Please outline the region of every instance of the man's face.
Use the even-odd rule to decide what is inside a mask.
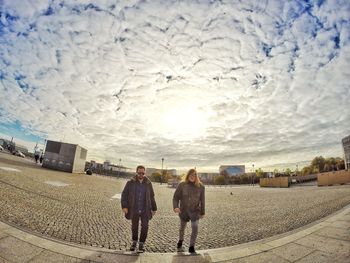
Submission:
[[[137,171],[137,177],[140,181],[141,180],[144,178],[145,173],[145,169],[139,168]]]

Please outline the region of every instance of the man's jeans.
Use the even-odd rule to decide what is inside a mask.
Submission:
[[[148,231],[148,227],[149,219],[146,212],[139,214],[135,213],[132,219],[132,240],[134,241],[138,241],[138,234],[139,222],[141,218],[141,230],[139,242],[140,242],[144,243],[146,240]]]

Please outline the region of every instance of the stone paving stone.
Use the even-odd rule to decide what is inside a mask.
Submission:
[[[350,221],[335,221],[337,222],[333,222],[330,226],[341,228],[348,229],[350,229]]]
[[[10,227],[8,225],[1,222],[0,223],[0,230],[2,233],[2,231],[7,229]]]
[[[350,241],[350,227],[349,229],[345,229],[332,227],[326,227],[314,233],[321,236],[323,236],[330,237],[336,239],[340,239],[346,241]]]
[[[0,263],[12,263],[8,261],[1,257],[1,254],[0,257]]]
[[[109,263],[116,263],[114,262],[123,263],[140,263],[140,257],[137,255],[125,255],[117,253],[104,253],[96,252],[96,253],[88,257],[85,257],[86,260],[89,260],[94,262]]]
[[[295,241],[295,243],[308,247],[313,248],[318,250],[335,254],[339,254],[350,255],[350,242],[346,241],[339,240],[316,235],[310,235]]]
[[[46,250],[46,251],[41,252],[40,254],[34,257],[26,263],[54,263],[58,262],[71,263],[82,263],[82,260],[64,255]],[[86,263],[87,263],[90,262],[85,260]]]
[[[172,255],[170,258],[168,257],[165,262],[174,263],[208,263],[213,262],[210,257],[211,256],[198,254],[199,255]],[[145,261],[144,262],[145,258],[141,258],[141,263],[151,263],[156,262],[154,258],[153,261],[149,260]],[[159,262],[163,262],[161,257],[160,259],[159,257]]]
[[[321,263],[348,263],[350,262],[349,260],[350,258],[344,256],[340,256],[334,255],[320,251],[315,251],[310,254],[294,262],[297,263],[316,263],[314,262]]]
[[[10,236],[5,232],[0,232],[0,239],[4,238],[5,237]]]
[[[236,259],[246,257],[260,253],[262,253],[262,250],[255,246],[251,246],[253,247],[247,247],[235,249],[230,250],[230,249],[225,250],[225,252],[219,252],[221,253],[215,252],[211,253],[211,252],[208,253],[214,262],[215,261],[223,261],[228,259],[228,258],[232,259]]]
[[[42,249],[37,247],[29,244],[18,239],[11,237],[6,237],[0,240],[0,255],[7,260],[14,262],[26,262],[42,252],[44,250]]]
[[[291,261],[295,261],[306,256],[316,250],[309,248],[293,243],[290,243],[271,250],[269,250],[273,253],[287,260]]]
[[[346,221],[350,221],[350,213],[347,214],[343,216],[342,215],[342,220]]]
[[[225,262],[240,263],[264,263],[278,262],[279,263],[289,263],[289,261],[288,261],[283,258],[276,255],[271,252],[265,252],[261,253],[247,257],[238,259],[225,261]]]

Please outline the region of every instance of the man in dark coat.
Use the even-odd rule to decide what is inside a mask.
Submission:
[[[156,202],[154,197],[154,193],[151,181],[145,176],[145,166],[139,165],[136,170],[136,175],[131,179],[127,182],[122,193],[121,200],[121,206],[126,218],[132,222],[132,244],[129,251],[135,251],[138,239],[138,229],[140,219],[141,221],[141,231],[139,241],[139,251],[144,253],[144,244],[146,240],[148,231],[148,225],[149,221],[156,212],[157,208]]]

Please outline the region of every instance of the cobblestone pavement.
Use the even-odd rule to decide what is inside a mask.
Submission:
[[[105,177],[63,173],[45,169],[22,158],[0,153],[0,220],[37,234],[79,244],[121,250],[126,250],[130,244],[131,231],[130,222],[125,219],[121,211],[119,198],[111,198],[121,192],[126,181],[121,179],[113,179]],[[350,185],[324,187],[310,186],[285,189],[264,188],[248,186],[240,186],[223,188],[211,187],[206,187],[206,216],[200,222],[199,234],[196,249],[208,249],[234,245],[268,237],[300,227],[328,215],[350,203]],[[150,227],[145,251],[152,252],[173,252],[177,241],[179,220],[172,210],[172,197],[174,190],[163,185],[154,184],[158,210],[156,216],[150,222]],[[187,227],[184,245],[188,246],[190,231],[190,226]]]

